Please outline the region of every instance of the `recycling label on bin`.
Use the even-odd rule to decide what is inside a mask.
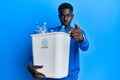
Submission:
[[[41,48],[48,48],[48,40],[47,39],[43,39],[41,42]]]

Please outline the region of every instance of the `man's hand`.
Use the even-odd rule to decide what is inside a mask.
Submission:
[[[79,26],[75,23],[75,29],[68,32],[70,34],[71,34],[72,37],[76,40],[80,42],[82,42],[84,39],[83,35]]]
[[[42,66],[34,66],[30,65],[29,64],[28,69],[31,73],[32,75],[36,80],[41,80],[39,79],[45,77],[45,75],[37,71],[37,69],[40,69],[44,67]]]

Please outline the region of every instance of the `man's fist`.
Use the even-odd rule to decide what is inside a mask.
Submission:
[[[75,24],[75,29],[70,31],[69,30],[69,35],[70,33],[72,37],[76,40],[80,42],[82,42],[84,39],[83,35],[79,26],[75,23],[74,26]]]
[[[39,79],[45,77],[45,75],[37,71],[37,69],[40,69],[44,67],[42,66],[36,66],[28,65],[28,69],[32,75],[36,80],[41,80]]]

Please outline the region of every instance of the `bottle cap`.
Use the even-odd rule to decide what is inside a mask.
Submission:
[[[52,30],[51,28],[50,32],[54,32],[53,28]]]

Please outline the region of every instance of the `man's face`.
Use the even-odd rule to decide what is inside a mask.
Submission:
[[[62,10],[61,10],[59,14],[59,18],[61,22],[61,24],[67,26],[65,27],[70,27],[71,20],[72,20],[74,15],[73,14],[71,10],[69,9],[64,9]]]

